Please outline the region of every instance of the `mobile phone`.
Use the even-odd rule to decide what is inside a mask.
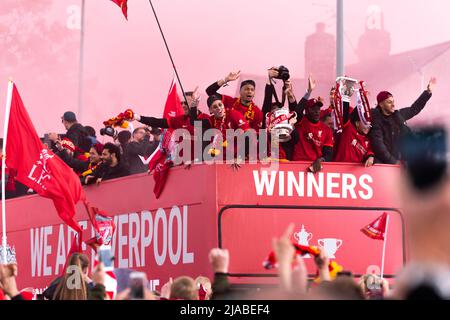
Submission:
[[[105,271],[111,271],[114,269],[113,262],[114,259],[111,252],[111,246],[107,245],[103,245],[99,247],[98,252],[98,258],[100,263],[101,261],[104,265]]]
[[[130,295],[130,299],[144,299],[144,289],[146,285],[146,274],[142,272],[133,272],[130,274],[129,281]]]

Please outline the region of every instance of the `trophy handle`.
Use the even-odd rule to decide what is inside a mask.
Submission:
[[[289,124],[293,125],[294,124],[297,122],[297,114],[294,110],[293,112],[289,114],[289,118],[288,120]],[[293,121],[294,120],[296,121]]]
[[[339,239],[338,238],[336,242],[339,244],[337,244],[337,248],[340,248],[341,244],[342,246],[343,241]]]

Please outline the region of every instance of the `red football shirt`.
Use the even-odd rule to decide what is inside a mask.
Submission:
[[[349,120],[344,127],[340,138],[338,147],[336,153],[334,157],[334,161],[341,162],[351,162],[360,163],[366,160],[368,156],[372,155],[373,157],[374,154],[371,147],[371,144],[367,136],[360,134]]]
[[[252,102],[248,107],[243,105],[240,100],[240,98],[234,98],[226,95],[222,95],[222,101],[224,105],[227,109],[235,110],[243,115],[245,119],[248,123],[250,127],[258,132],[262,125],[263,118],[263,114],[260,108],[258,107]]]
[[[296,125],[296,129],[299,134],[299,141],[294,147],[293,156],[292,160],[297,161],[314,161],[323,156],[322,149],[325,146],[333,147],[333,134],[330,128],[320,121],[316,123],[309,121],[305,115]]]

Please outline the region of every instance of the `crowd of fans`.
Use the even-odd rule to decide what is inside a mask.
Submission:
[[[240,83],[240,96],[235,98],[218,93],[219,89],[240,77],[240,72],[231,72],[225,77],[213,83],[206,89],[208,114],[198,110],[200,94],[197,90],[185,93],[186,101],[181,102],[185,114],[167,119],[142,116],[131,110],[126,121],[139,121],[142,125],[133,130],[113,131],[113,141],[103,145],[97,139],[94,128],[80,124],[72,111],[65,112],[61,118],[67,132],[63,134],[49,133],[42,140],[80,176],[82,184],[100,183],[100,181],[148,171],[145,160],[160,146],[161,138],[166,129],[185,129],[194,137],[194,125],[198,120],[203,131],[213,128],[222,132],[221,145],[225,150],[227,146],[226,129],[241,130],[245,133],[252,129],[256,140],[262,131],[267,132],[269,136],[275,138],[273,127],[265,118],[271,118],[274,111],[282,109],[287,99],[289,111],[297,116],[288,119],[294,130],[290,134],[289,139],[279,140],[279,144],[267,146],[267,158],[276,158],[289,161],[311,161],[310,171],[315,172],[321,170],[323,162],[332,161],[358,163],[368,166],[378,163],[399,164],[402,158],[398,146],[400,138],[411,131],[405,123],[421,111],[431,96],[435,79],[431,79],[426,89],[410,107],[396,110],[393,95],[386,90],[376,94],[377,104],[371,111],[371,119],[362,119],[358,108],[344,104],[341,127],[337,126],[334,102],[335,87],[330,88],[329,107],[324,107],[324,101],[321,97],[311,98],[316,86],[314,79],[310,75],[306,92],[298,102],[287,69],[282,67],[269,69],[263,106],[259,108],[254,102],[255,92],[255,81],[246,79]],[[7,171],[7,198],[33,192],[14,181],[14,172]],[[283,100],[279,101],[275,90],[274,79],[283,79]],[[210,148],[207,153],[214,154],[216,146],[210,141],[203,141],[203,148]],[[249,156],[249,146],[257,145],[250,139],[245,147],[245,161]],[[192,152],[193,156],[191,160],[200,161]],[[239,157],[235,149],[234,156]]]

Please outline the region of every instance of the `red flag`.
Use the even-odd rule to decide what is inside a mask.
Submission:
[[[109,216],[103,211],[100,211],[97,207],[92,207],[89,203],[85,201],[85,206],[87,210],[89,217],[95,232],[95,236],[92,238],[86,241],[86,244],[91,245],[95,251],[97,251],[97,247],[103,245],[110,245],[112,240],[113,235],[116,227],[114,223],[113,218]]]
[[[384,240],[385,236],[386,228],[387,217],[389,217],[385,211],[383,214],[371,223],[360,230],[364,233],[364,234],[373,239],[382,240]]]
[[[110,0],[113,1],[115,3],[121,8],[124,15],[127,20],[127,1],[129,0]]]
[[[52,199],[58,214],[65,223],[78,232],[81,246],[81,229],[74,219],[75,211],[75,204],[80,200],[85,200],[85,195],[79,179],[72,169],[65,164],[62,160],[42,144],[31,121],[15,85],[13,83],[8,130],[6,152],[6,164],[8,168],[17,170],[16,180],[37,192],[41,196]]]
[[[150,156],[149,169],[153,174],[155,183],[154,190],[155,197],[159,198],[163,190],[168,177],[170,167],[174,164],[171,158],[171,154],[174,148],[174,141],[172,141],[172,133],[173,129],[169,129],[165,130],[163,136],[162,141],[157,150]],[[177,88],[175,80],[173,79],[171,84],[163,113],[163,117],[170,123],[170,118],[176,117],[185,114],[179,97],[177,93]]]
[[[170,87],[168,96],[166,102],[163,115],[164,118],[169,121],[169,119],[178,116],[183,115],[184,113],[183,107],[182,107],[180,99],[177,92],[177,88],[176,84],[175,79],[173,79]]]

